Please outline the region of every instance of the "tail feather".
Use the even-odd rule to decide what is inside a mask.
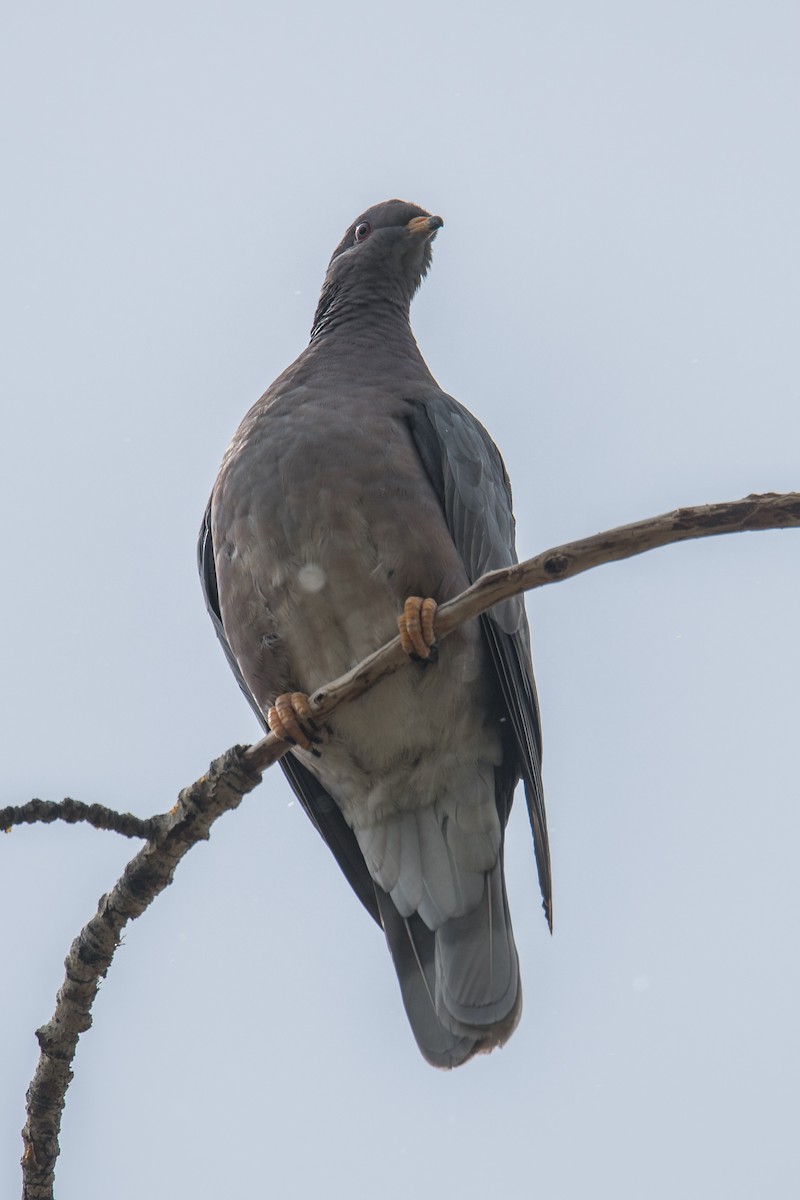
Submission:
[[[422,1055],[433,1065],[444,1068],[456,1067],[476,1054],[503,1044],[515,1029],[521,1012],[521,992],[517,954],[513,937],[500,857],[491,871],[486,872],[483,896],[475,909],[465,915],[447,921],[432,932],[418,915],[402,917],[390,895],[376,885],[379,911],[396,970],[407,1015]]]
[[[502,862],[500,858],[491,872],[486,872],[484,893],[479,905],[469,913],[446,922],[436,933],[435,969],[437,1010],[441,1021],[454,1031],[470,1031],[471,1035],[482,1033],[490,1037],[493,1045],[506,1040],[516,1025],[521,1011],[521,994],[518,961],[504,884]]]
[[[378,906],[400,985],[403,1002],[411,1027],[420,1050],[427,1061],[434,1066],[445,1069],[460,1065],[475,1053],[475,1038],[450,1031],[437,1017],[435,1002],[435,936],[418,916],[403,918],[386,892],[376,886]]]

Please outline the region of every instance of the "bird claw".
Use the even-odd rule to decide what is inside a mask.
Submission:
[[[321,756],[316,746],[322,743],[322,739],[319,735],[319,727],[312,717],[308,697],[305,693],[283,693],[277,697],[273,706],[268,709],[267,722],[272,733],[280,739],[307,751],[317,758]]]
[[[435,615],[438,607],[436,601],[429,597],[425,598],[411,596],[406,599],[402,615],[398,619],[399,634],[402,648],[413,661],[428,665],[436,662],[438,658],[438,647],[436,643],[434,624]]]

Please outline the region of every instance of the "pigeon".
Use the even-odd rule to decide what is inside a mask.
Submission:
[[[504,836],[516,784],[523,779],[545,915],[552,928],[550,859],[542,784],[540,722],[524,603],[517,595],[461,626],[438,646],[435,633],[436,606],[460,593],[483,574],[517,562],[510,484],[500,453],[478,419],[438,386],[420,352],[410,326],[409,304],[431,265],[432,243],[444,220],[413,204],[395,198],[366,210],[350,225],[329,262],[307,347],[246,414],[224,456],[202,523],[197,556],[206,605],[238,683],[263,726],[292,744],[280,765],[306,813],[329,846],[357,896],[385,933],[412,1032],[427,1062],[448,1069],[505,1043],[519,1022],[522,1000],[520,973],[504,879]],[[314,721],[306,698],[397,635],[412,662],[327,718],[322,729]]]

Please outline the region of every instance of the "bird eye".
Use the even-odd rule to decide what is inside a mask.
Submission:
[[[354,239],[356,243],[360,242],[366,239],[373,229],[369,222],[364,221],[357,225],[354,232]]]

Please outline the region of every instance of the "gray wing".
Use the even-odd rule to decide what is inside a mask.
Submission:
[[[412,437],[429,478],[439,497],[449,528],[471,582],[488,572],[517,562],[510,484],[500,453],[481,424],[464,407],[443,392],[414,404],[409,421]],[[498,809],[505,824],[516,778],[522,775],[533,838],[539,880],[547,922],[552,926],[552,891],[549,848],[541,771],[541,739],[539,713],[531,659],[529,630],[522,596],[514,597],[497,605],[480,618],[504,700],[511,729],[517,769],[509,781],[510,789],[498,787]]]
[[[376,922],[381,925],[374,885],[355,837],[333,799],[309,771],[290,753],[278,761],[300,803],[333,853],[342,870],[359,898]],[[211,502],[209,501],[201,527],[198,542],[198,567],[206,606],[227,659],[241,689],[263,727],[267,729],[265,718],[243,677],[225,632],[220,609],[210,518]]]

